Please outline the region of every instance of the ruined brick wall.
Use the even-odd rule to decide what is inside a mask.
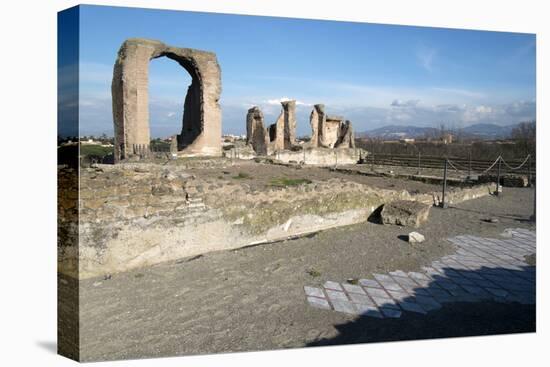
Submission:
[[[181,154],[207,156],[221,156],[221,112],[219,101],[221,90],[221,72],[215,53],[185,48],[179,48],[168,46],[159,41],[134,38],[125,41],[120,48],[114,67],[111,89],[112,93],[113,116],[115,136],[115,160],[120,161],[148,152],[150,140],[149,118],[148,73],[150,59],[165,56],[176,61],[191,75],[192,81],[185,100],[185,106],[181,133],[178,137],[178,150]]]
[[[347,119],[344,123],[344,118],[340,116],[336,116],[326,115],[324,104],[315,104],[310,115],[310,123],[312,130],[312,134],[309,146],[313,148],[321,147],[326,148],[355,148],[354,134],[353,132],[352,123]]]
[[[60,197],[60,217],[74,219],[60,221],[59,230],[61,238],[59,250],[59,272],[74,277],[85,278],[118,272],[203,253],[240,247],[255,243],[278,240],[297,235],[365,221],[374,210],[384,203],[398,199],[416,200],[427,203],[437,203],[439,193],[413,195],[406,191],[383,190],[340,179],[312,182],[297,186],[255,188],[241,180],[196,177],[187,173],[186,167],[149,164],[123,164],[112,166],[102,165],[98,168],[80,169],[79,209],[73,205],[64,207],[64,197]],[[446,199],[452,203],[488,194],[488,189],[483,187],[470,190],[450,190]],[[67,199],[75,195],[74,190],[67,193]],[[74,220],[76,212],[79,216],[78,227]],[[60,176],[62,180],[71,178]]]

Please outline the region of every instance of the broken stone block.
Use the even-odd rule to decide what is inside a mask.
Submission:
[[[417,232],[410,232],[408,235],[408,242],[411,243],[422,243],[425,239],[425,237],[421,234]]]
[[[528,186],[528,180],[527,176],[521,175],[510,175],[512,174],[503,176],[502,181],[502,185],[506,187],[524,187]]]
[[[405,226],[418,227],[428,219],[429,213],[431,206],[415,201],[399,200],[384,205],[381,214],[381,219],[383,224],[393,224]]]

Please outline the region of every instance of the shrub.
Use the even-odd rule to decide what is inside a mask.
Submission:
[[[248,173],[240,172],[239,172],[237,176],[233,176],[234,179],[246,179],[250,178],[250,175]]]
[[[270,181],[270,186],[282,187],[291,186],[296,186],[304,184],[308,184],[312,183],[312,181],[308,179],[302,178],[293,179],[289,178],[275,178]]]

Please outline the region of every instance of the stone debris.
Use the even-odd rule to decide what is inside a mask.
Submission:
[[[502,177],[502,185],[506,187],[527,187],[529,182],[528,177],[524,175],[515,175],[509,174]]]
[[[410,232],[408,235],[408,242],[411,243],[421,243],[425,241],[425,237],[421,234],[417,232]]]
[[[384,205],[380,215],[383,224],[393,224],[414,227],[418,227],[423,223],[427,221],[431,206],[417,201],[403,200],[398,200]]]
[[[529,182],[528,177],[524,175],[507,174],[500,177],[500,182],[502,186],[507,187],[527,187]],[[498,176],[494,174],[486,174],[478,176],[478,183],[495,182],[497,181]]]

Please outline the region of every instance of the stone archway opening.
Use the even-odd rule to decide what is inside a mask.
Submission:
[[[187,91],[187,87],[191,84],[192,79],[188,72],[184,71],[178,63],[166,57],[160,57],[151,60],[149,66],[149,83],[148,87],[149,101],[149,118],[151,133],[152,145],[155,140],[169,138],[181,133],[184,109],[184,102]],[[161,152],[166,150],[166,146],[162,146]],[[156,147],[152,147],[153,152],[157,150]]]
[[[150,152],[149,101],[148,89],[149,79],[149,64],[152,59],[166,57],[175,61],[191,75],[191,83],[188,87],[184,105],[181,133],[177,135],[176,154],[183,156],[221,156],[221,112],[219,102],[221,91],[221,72],[215,53],[192,49],[171,47],[158,41],[142,39],[129,39],[124,42],[119,51],[114,68],[112,85],[113,115],[115,134],[115,161],[119,161],[143,156]]]
[[[204,116],[202,108],[203,104],[202,95],[203,97],[203,85],[199,69],[195,62],[188,58],[180,56],[170,52],[164,52],[150,60],[165,57],[172,60],[179,64],[188,74],[191,78],[191,82],[188,86],[183,105],[183,115],[181,123],[181,132],[177,136],[177,150],[181,151],[191,145],[203,131],[204,127]]]
[[[203,131],[200,95],[201,87],[200,79],[193,70],[189,71],[189,67],[183,67],[181,63],[166,55],[160,55],[151,59],[149,66],[149,119],[153,138],[178,136],[177,149],[182,150],[193,141]]]

